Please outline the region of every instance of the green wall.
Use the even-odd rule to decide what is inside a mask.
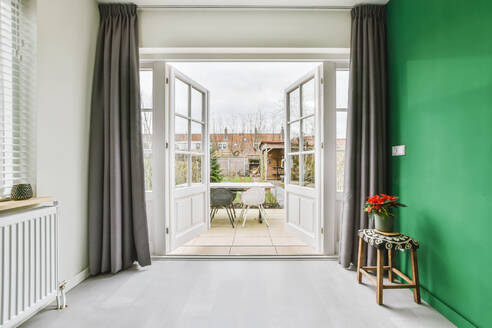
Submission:
[[[402,202],[409,206],[399,211],[399,230],[420,240],[419,263],[424,299],[459,327],[492,327],[492,0],[391,0],[388,6],[388,39],[390,114],[390,145],[407,144],[407,156],[390,158],[392,193],[400,196]],[[408,261],[401,257],[402,264],[408,273]]]

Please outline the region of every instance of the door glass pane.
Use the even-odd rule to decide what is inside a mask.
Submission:
[[[144,150],[143,156],[144,160],[144,168],[145,186],[145,190],[148,191],[152,191],[152,152],[147,150]]]
[[[314,154],[307,154],[303,156],[303,185],[309,187],[315,187],[315,159]]]
[[[289,97],[290,117],[290,121],[294,120],[300,117],[300,112],[299,93],[299,88],[296,88],[294,91],[290,92]]]
[[[192,89],[191,110],[191,117],[196,120],[203,121],[202,116],[203,96],[203,94],[197,90],[193,88]]]
[[[175,184],[178,185],[187,184],[188,176],[188,156],[190,155],[180,154],[176,154],[175,157]]]
[[[202,181],[202,156],[192,156],[192,183],[201,183]]]
[[[298,121],[293,123],[289,124],[290,130],[290,151],[293,152],[298,152],[299,150],[300,136],[300,122]]]
[[[153,85],[152,84],[153,80],[152,75],[153,77],[153,72],[150,70],[141,70],[140,73],[140,86],[141,104],[141,108],[145,108],[149,109],[152,108],[153,103],[152,98],[152,89]]]
[[[309,81],[302,85],[302,117],[313,114],[315,113],[315,86],[314,79],[309,80]]]
[[[202,151],[203,130],[203,128],[202,124],[191,121],[191,131],[192,137],[191,141],[192,141],[191,147],[191,151],[200,152]]]
[[[313,115],[312,117],[305,119],[302,120],[303,143],[303,150],[306,151],[314,150],[315,142],[315,118]]]
[[[337,192],[342,192],[344,183],[344,162],[346,141],[347,119],[347,112],[341,112],[339,110],[336,114],[336,167],[337,177],[336,182]]]
[[[185,151],[188,150],[188,120],[181,117],[175,116],[175,150]]]
[[[346,136],[347,124],[347,112],[341,111],[337,111],[336,114],[336,136],[337,140],[340,139],[345,141]]]
[[[146,149],[152,149],[152,117],[153,113],[150,111],[142,111],[141,114],[141,124],[142,130],[143,148]]]
[[[343,71],[337,71],[336,74],[336,108],[347,108],[348,106],[348,100],[349,78],[349,72],[350,71],[347,70]]]
[[[336,153],[336,188],[337,192],[341,192],[343,191],[344,181],[344,163],[345,151],[343,150],[337,150]]]
[[[175,81],[175,112],[183,115],[188,116],[188,96],[189,88],[187,84],[176,78]]]
[[[289,156],[290,162],[290,184],[300,185],[299,184],[299,155],[291,155],[293,156]]]

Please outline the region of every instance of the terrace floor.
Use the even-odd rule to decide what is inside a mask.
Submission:
[[[302,241],[285,230],[285,220],[284,209],[266,209],[267,217],[270,227],[266,226],[265,222],[259,223],[258,218],[258,210],[249,210],[245,227],[242,227],[242,222],[239,217],[241,211],[236,209],[237,217],[235,224],[237,228],[232,228],[225,210],[221,208],[218,212],[212,222],[211,227],[208,231],[190,241],[183,246],[174,250],[170,255],[317,255],[315,249],[307,245]]]

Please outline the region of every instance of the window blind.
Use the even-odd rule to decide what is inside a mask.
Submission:
[[[35,191],[35,147],[34,142],[35,131],[34,126],[35,120],[33,107],[35,88],[34,59],[34,23],[26,14],[22,0],[0,0],[0,199],[9,196],[12,185],[20,183],[31,183]]]

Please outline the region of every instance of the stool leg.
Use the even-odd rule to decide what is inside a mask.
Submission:
[[[415,249],[411,249],[411,256],[412,274],[412,278],[413,284],[417,285],[416,286],[413,291],[414,297],[414,301],[419,304],[421,303],[420,288],[418,269],[417,251]]]
[[[393,284],[393,274],[392,269],[393,267],[392,262],[393,264],[392,257],[392,249],[388,249],[388,263],[389,269],[388,274],[388,278],[391,284],[392,282]]]
[[[384,261],[383,250],[379,249],[377,249],[377,299],[377,304],[382,305],[383,303],[383,285],[384,265]]]
[[[358,283],[362,283],[362,274],[360,270],[361,268],[364,264],[365,249],[364,248],[365,245],[363,240],[364,239],[359,237],[359,244],[358,255],[357,274],[357,279]]]

